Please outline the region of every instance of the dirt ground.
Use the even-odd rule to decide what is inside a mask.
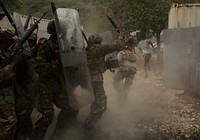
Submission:
[[[180,90],[171,89],[165,86],[162,77],[158,72],[153,69],[149,73],[149,78],[144,78],[143,72],[140,66],[136,75],[127,100],[122,104],[118,102],[118,95],[112,85],[112,81],[113,73],[107,71],[104,75],[104,84],[107,97],[107,109],[95,129],[93,137],[90,139],[95,140],[200,140],[200,98],[192,96],[185,92]],[[79,135],[79,129],[74,128],[66,133],[66,140],[81,140],[81,135]],[[89,105],[81,108],[79,113],[78,120],[82,123],[87,116],[89,112]],[[45,138],[45,140],[49,140],[56,121],[56,115],[59,110],[56,110],[56,112],[53,124],[49,128]],[[38,115],[33,115],[34,119]],[[84,100],[84,97],[80,98]]]

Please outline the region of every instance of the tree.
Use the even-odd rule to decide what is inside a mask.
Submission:
[[[13,11],[13,10],[21,8],[22,4],[22,1],[20,0],[2,0],[2,1],[9,10]]]
[[[112,16],[116,18],[120,24],[124,31],[137,30],[141,31],[137,34],[138,40],[139,40],[151,37],[152,36],[156,36],[157,40],[157,57],[158,55],[157,60],[159,64],[160,62],[160,34],[162,30],[167,28],[168,18],[168,14],[172,3],[176,2],[180,3],[195,2],[200,2],[200,0],[122,0],[124,1],[118,0],[96,0],[96,4],[98,9],[106,13],[112,14]]]
[[[124,31],[125,32],[127,32],[131,30],[138,30],[140,31],[137,36],[139,41],[140,40],[151,37],[151,36],[155,35],[157,39],[158,49],[157,48],[158,56],[158,63],[160,59],[160,33],[161,33],[163,29],[167,28],[167,24],[168,14],[170,7],[170,1],[164,0],[166,1],[158,0],[153,0],[149,1],[145,0],[126,0],[122,1],[118,0],[113,0],[109,1],[103,0],[96,0],[96,3],[98,7],[102,7],[103,4],[104,9],[100,9],[105,11],[103,12],[108,12],[113,14],[114,17],[119,19],[120,20],[120,24]]]

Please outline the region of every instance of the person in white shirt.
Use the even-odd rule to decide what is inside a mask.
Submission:
[[[148,76],[148,71],[149,71],[151,70],[150,61],[153,51],[153,46],[152,42],[148,39],[144,40],[143,40],[139,42],[138,47],[141,52],[143,56],[143,65],[145,74],[145,78],[149,77]]]

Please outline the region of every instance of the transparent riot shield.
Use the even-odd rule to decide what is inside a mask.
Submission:
[[[70,100],[70,104],[75,107],[81,105],[77,105],[77,100],[76,102],[77,97],[76,92],[78,87],[80,89],[82,93],[86,93],[86,91],[90,93],[92,93],[92,88],[91,84],[89,71],[87,65],[87,60],[85,46],[80,24],[79,15],[78,11],[73,9],[65,8],[58,8],[54,14],[55,18],[56,28],[58,38],[58,42],[60,49],[61,62],[63,67],[65,81]],[[79,99],[82,95],[78,94]]]

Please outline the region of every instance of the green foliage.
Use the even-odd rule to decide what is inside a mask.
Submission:
[[[174,3],[191,3],[200,2],[200,0],[122,0],[124,1],[118,0],[96,0],[96,4],[99,10],[100,10],[105,13],[108,13],[114,17],[119,24],[120,22],[120,26],[125,32],[131,30],[140,30],[139,37],[142,39],[149,37],[153,35],[159,35],[163,29],[167,28],[168,18],[168,13],[173,2]]]
[[[168,12],[170,7],[170,3],[167,1],[155,0],[151,1],[143,0],[124,0],[123,2],[119,0],[113,0],[109,1],[103,0],[97,0],[96,5],[97,3],[98,8],[105,11],[104,12],[109,12],[105,10],[110,9],[109,10],[113,11],[110,13],[116,18],[121,20],[119,22],[121,27],[125,32],[131,30],[140,30],[140,34],[139,35],[141,39],[142,39],[151,35],[160,33],[163,29],[167,27],[167,22]],[[103,7],[107,7],[107,9],[106,8],[102,9],[100,8],[103,3]]]
[[[45,17],[50,19],[51,17],[52,19],[52,12],[50,2],[55,2],[56,6],[62,8],[67,8],[82,9],[84,8],[83,3],[92,1],[90,0],[80,0],[82,1],[74,0],[3,0],[4,3],[8,10],[12,12],[15,11],[19,12],[21,14],[30,14],[37,17],[41,16],[43,12],[47,11],[47,15]]]
[[[112,15],[119,22],[121,27],[124,32],[127,32],[131,30],[138,30],[139,32],[137,35],[138,40],[144,39],[153,36],[153,35],[157,37],[158,51],[157,49],[158,57],[158,62],[160,62],[160,33],[161,33],[163,29],[167,28],[168,19],[168,15],[170,8],[173,3],[189,3],[200,2],[200,0],[122,0],[124,1],[118,0],[96,0],[96,4],[99,10],[103,11],[104,13],[108,13]]]
[[[174,3],[199,3],[200,1],[200,0],[173,0]]]
[[[13,11],[15,9],[17,9],[21,8],[22,2],[21,0],[2,0],[2,1],[7,8],[8,10]]]
[[[52,18],[52,13],[51,9],[50,2],[54,1],[57,7],[62,7],[78,9],[80,10],[80,16],[84,24],[93,24],[92,20],[93,21],[98,21],[102,22],[106,19],[102,19],[102,15],[108,14],[114,19],[121,29],[122,31],[127,32],[135,30],[140,30],[139,36],[141,39],[152,36],[152,35],[159,34],[163,29],[167,28],[168,13],[170,8],[171,4],[176,2],[177,3],[200,2],[200,0],[3,0],[6,6],[11,12],[16,11],[22,14],[30,14],[39,17],[44,11],[48,11],[47,12],[46,18]],[[96,7],[94,7],[94,1]],[[104,26],[103,24],[100,25]]]

